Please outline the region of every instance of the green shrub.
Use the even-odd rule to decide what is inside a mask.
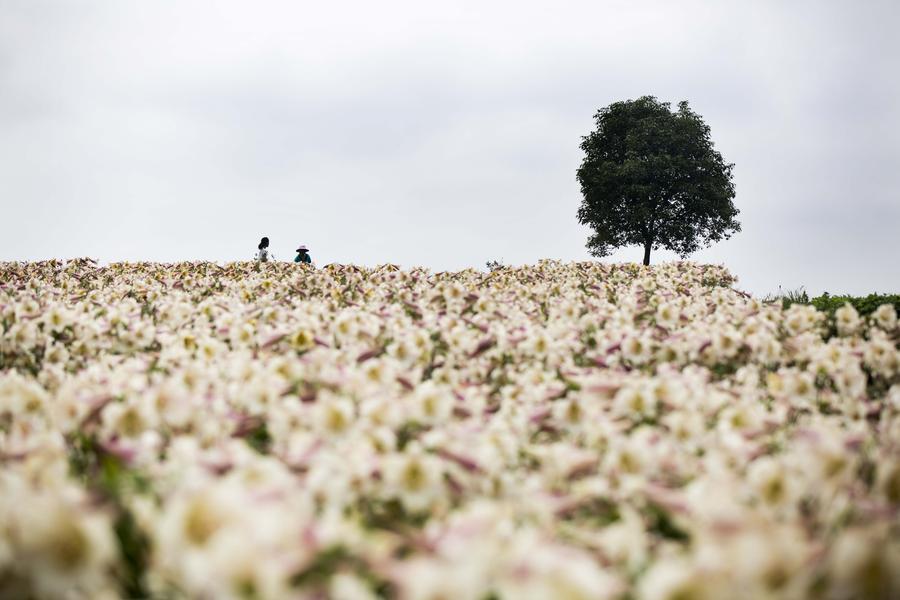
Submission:
[[[872,313],[882,304],[892,304],[900,314],[900,294],[870,294],[864,297],[860,296],[838,295],[833,296],[826,293],[809,301],[816,309],[832,317],[835,311],[846,303],[854,307],[859,314],[864,317]]]

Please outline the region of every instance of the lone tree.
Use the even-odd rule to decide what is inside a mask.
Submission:
[[[596,129],[582,139],[581,149],[585,152],[584,160],[576,172],[584,198],[577,214],[580,223],[590,225],[594,231],[587,241],[587,247],[594,256],[606,256],[619,246],[642,245],[644,249],[643,265],[649,265],[651,249],[662,248],[674,251],[683,257],[716,241],[728,238],[741,227],[736,218],[738,211],[732,201],[735,195],[732,173],[733,164],[725,163],[710,139],[710,130],[701,117],[690,109],[686,101],[679,102],[677,111],[672,111],[669,103],[658,101],[654,96],[644,96],[634,100],[613,103],[595,114]]]

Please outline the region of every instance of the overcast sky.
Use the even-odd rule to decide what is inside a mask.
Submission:
[[[102,260],[249,259],[261,235],[269,235],[276,258],[290,260],[297,243],[306,243],[316,263],[425,265],[435,269],[481,268],[489,258],[520,265],[544,258],[585,261],[587,231],[574,217],[581,198],[574,172],[581,161],[580,138],[592,129],[594,112],[612,102],[650,94],[672,103],[685,99],[708,122],[717,148],[734,169],[742,233],[691,258],[725,265],[740,277],[740,286],[759,294],[804,285],[809,292],[900,292],[900,3],[893,1],[724,1],[447,2],[352,2],[140,0],[0,0],[0,261],[91,256]],[[634,246],[602,260],[640,261],[643,250]],[[657,251],[654,262],[673,258]]]

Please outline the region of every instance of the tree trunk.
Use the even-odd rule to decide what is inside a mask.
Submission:
[[[646,241],[644,245],[644,252],[643,265],[650,265],[650,256],[652,245],[652,241]]]

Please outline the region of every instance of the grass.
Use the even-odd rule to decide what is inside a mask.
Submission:
[[[788,290],[782,291],[779,285],[779,291],[775,294],[769,294],[763,298],[763,302],[771,303],[780,302],[785,310],[793,304],[809,304],[810,300],[808,294],[802,286],[794,290]]]

